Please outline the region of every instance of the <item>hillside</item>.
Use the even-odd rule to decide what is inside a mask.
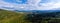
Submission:
[[[60,23],[60,12],[55,12],[45,13],[41,13],[29,12],[17,12],[4,10],[0,9],[0,23]]]
[[[0,23],[30,23],[26,21],[25,22],[24,18],[26,15],[26,13],[22,12],[15,12],[11,11],[3,10],[0,9]]]

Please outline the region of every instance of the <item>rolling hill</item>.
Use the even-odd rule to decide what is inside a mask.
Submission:
[[[0,9],[0,23],[60,23],[60,12],[59,11],[51,12],[48,13],[48,10],[47,13],[44,13],[44,10],[43,13],[39,13],[43,11],[18,11],[20,12],[12,11],[4,10]]]
[[[0,23],[29,23],[29,22],[24,20],[24,19],[26,15],[26,13],[22,12],[17,12],[4,10],[0,9]]]

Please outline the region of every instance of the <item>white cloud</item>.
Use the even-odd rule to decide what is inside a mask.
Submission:
[[[18,9],[25,6],[25,5],[20,4],[10,3],[5,2],[1,0],[0,1],[0,9],[3,7],[7,7],[15,9]]]
[[[4,2],[3,0],[0,0],[0,9],[5,9],[5,10],[58,10],[58,8],[60,8],[60,3],[59,0],[55,0],[55,1],[53,0],[52,2],[49,2],[49,3],[42,3],[41,6],[38,6],[38,4],[41,0],[28,0],[28,2],[27,2],[28,4],[15,4],[15,3],[8,3],[8,2]],[[3,7],[8,7],[8,8],[3,8]],[[10,8],[10,9],[7,9]],[[12,9],[11,8],[12,8]],[[59,10],[60,10],[60,9]]]
[[[60,0],[53,0],[52,2],[46,3],[41,3],[41,6],[36,9],[41,10],[56,10],[54,9],[59,10],[55,8],[60,8]]]

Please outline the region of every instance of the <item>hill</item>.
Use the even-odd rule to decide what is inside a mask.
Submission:
[[[26,15],[26,13],[22,12],[17,12],[4,10],[0,9],[0,23],[29,23],[29,22],[24,20],[24,19]]]
[[[20,12],[13,11],[9,11],[0,9],[0,23],[60,23],[60,11],[50,12],[46,11],[48,12],[44,11],[46,12],[42,11],[18,11]]]

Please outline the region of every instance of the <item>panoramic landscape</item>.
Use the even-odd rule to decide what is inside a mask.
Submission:
[[[60,23],[60,0],[0,0],[0,23]]]

